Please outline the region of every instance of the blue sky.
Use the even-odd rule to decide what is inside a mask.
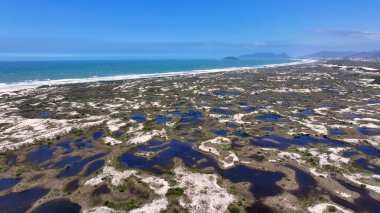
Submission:
[[[158,0],[33,0],[0,0],[0,58],[140,58],[212,58],[256,52],[286,52],[295,56],[321,50],[367,50],[380,49],[380,0],[264,0]]]

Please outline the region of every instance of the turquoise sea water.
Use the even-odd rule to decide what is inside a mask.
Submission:
[[[135,60],[113,61],[49,61],[39,62],[35,61],[31,62],[0,62],[0,81],[1,85],[24,84],[39,82],[46,82],[63,81],[67,83],[81,81],[86,82],[89,78],[93,81],[100,80],[114,80],[132,77],[133,78],[154,76],[177,74],[183,74],[183,72],[202,72],[225,71],[242,68],[253,67],[263,65],[279,64],[284,63],[295,62],[294,60],[280,59],[274,60],[242,60],[238,61],[218,60]],[[111,78],[116,76],[118,78]]]

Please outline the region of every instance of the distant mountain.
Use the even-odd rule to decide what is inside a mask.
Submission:
[[[301,57],[301,58],[318,59],[356,59],[360,58],[365,59],[380,59],[380,50],[375,50],[377,51],[360,52],[348,51],[343,52],[323,51],[306,55],[302,56]]]
[[[240,60],[257,59],[287,59],[291,58],[290,56],[285,53],[281,53],[279,54],[267,52],[265,53],[257,53],[242,55],[238,57]]]
[[[356,53],[349,56],[351,58],[373,58],[380,59],[380,50],[374,50],[376,51],[362,52]]]
[[[320,52],[314,53],[302,56],[300,57],[303,58],[321,59],[334,58],[344,58],[350,55],[357,53],[357,52],[350,51],[344,52],[334,52],[326,51],[322,51]]]
[[[239,58],[231,56],[223,58],[223,60],[239,60]]]

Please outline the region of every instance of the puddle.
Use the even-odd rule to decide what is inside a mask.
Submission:
[[[301,198],[307,199],[312,196],[313,197],[320,197],[321,195],[325,195],[329,196],[331,200],[335,203],[344,207],[352,210],[357,211],[358,209],[355,205],[337,196],[326,190],[319,187],[318,184],[314,178],[306,172],[298,168],[291,165],[287,165],[285,166],[295,171],[297,184],[298,184],[298,189],[292,190],[290,191],[294,196],[299,197],[303,197]]]
[[[261,127],[260,130],[267,131],[272,131],[275,129],[272,127]]]
[[[380,208],[380,202],[372,198],[369,194],[367,190],[360,187],[357,187],[350,184],[334,176],[332,176],[332,178],[344,187],[349,190],[358,193],[360,196],[354,200],[354,204],[347,202],[349,206],[349,208],[356,212],[378,212]],[[341,204],[337,202],[332,198],[333,201],[339,204]]]
[[[243,138],[251,137],[250,136],[250,135],[243,131],[237,131],[232,133],[235,135]]]
[[[32,181],[36,181],[39,180],[45,176],[44,174],[37,174],[31,178]]]
[[[53,153],[57,149],[46,146],[42,146],[35,151],[28,153],[26,157],[28,161],[32,163],[36,163],[38,164],[46,161],[51,159],[53,157]]]
[[[255,202],[252,206],[245,209],[247,211],[245,212],[252,213],[274,213],[274,211],[272,209],[261,202],[259,201],[255,201]]]
[[[304,110],[303,110],[297,113],[293,114],[291,114],[292,117],[299,118],[303,118],[309,116],[315,115],[315,114],[314,110],[310,109],[306,109]]]
[[[345,147],[349,145],[349,144],[327,138],[318,139],[310,136],[306,135],[301,136],[288,139],[281,137],[277,135],[269,135],[267,136],[257,137],[250,141],[254,144],[254,145],[262,147],[267,147],[268,143],[272,143],[271,147],[274,148],[278,148],[282,149],[287,147],[291,145],[306,146],[310,144],[329,144],[332,146],[341,146]],[[278,143],[275,143],[270,141],[274,141]]]
[[[178,122],[182,128],[187,127],[189,127],[197,125],[202,122],[204,117],[203,113],[199,111],[190,110],[189,109],[187,113],[183,113],[179,111],[174,111],[169,113],[181,117],[179,121]]]
[[[179,107],[183,106],[186,102],[184,101],[179,102],[172,105],[175,107]]]
[[[92,141],[90,140],[79,139],[81,140],[77,140],[75,146],[79,149],[91,149],[95,147],[92,145]]]
[[[328,130],[330,134],[335,135],[342,135],[346,133],[342,130],[340,129],[331,129],[329,130]]]
[[[276,182],[281,180],[284,176],[284,174],[277,172],[270,172],[258,170],[253,169],[242,165],[238,165],[230,169],[223,170],[218,167],[216,169],[219,174],[224,178],[229,180],[234,183],[243,182],[249,182],[252,184],[250,188],[251,193],[257,198],[259,198],[276,195],[282,192],[282,189],[276,185]]]
[[[65,187],[64,191],[68,192],[72,192],[78,189],[79,187],[79,179],[75,179],[71,181],[65,186]]]
[[[19,192],[14,192],[1,196],[0,197],[0,209],[2,213],[15,213],[26,212],[35,202],[49,193],[50,189],[38,188],[34,188]]]
[[[57,162],[52,165],[52,168],[57,169],[61,169],[68,165],[73,164],[73,163],[78,161],[82,159],[81,158],[80,156],[73,156],[71,157],[66,157],[61,160]]]
[[[213,93],[214,95],[223,96],[239,96],[240,94],[240,92],[236,92],[220,91],[214,91]]]
[[[146,119],[145,115],[142,113],[135,113],[135,114],[131,116],[131,119],[138,122],[144,122]]]
[[[353,166],[354,165],[358,167],[366,170],[378,175],[380,175],[380,166],[375,165],[368,162],[368,160],[363,158],[360,158],[356,160],[353,162]]]
[[[159,115],[156,116],[156,121],[159,123],[165,123],[170,122],[173,120],[170,118]]]
[[[298,189],[292,190],[291,193],[298,198],[304,198],[308,197],[311,193],[314,193],[317,186],[318,185],[314,178],[312,178],[309,174],[302,170],[294,166],[291,165],[287,165],[285,166],[295,171],[295,173],[296,181],[298,185]]]
[[[82,171],[83,167],[87,165],[90,162],[99,158],[103,157],[108,154],[106,153],[101,153],[83,159],[79,161],[76,161],[72,163],[67,165],[58,175],[58,178],[63,178],[72,176],[77,175]]]
[[[296,174],[296,180],[299,188],[290,192],[295,196],[300,197],[307,198],[311,196],[314,197],[318,197],[322,195],[328,195],[333,202],[346,208],[354,210],[356,212],[362,212],[373,208],[364,207],[360,205],[367,203],[371,205],[375,204],[372,198],[365,197],[361,197],[355,200],[356,205],[345,200],[339,197],[324,189],[320,188],[314,178],[310,175],[304,171],[296,167],[289,165],[285,165],[289,168],[293,169]],[[376,201],[379,204],[380,203]]]
[[[119,160],[124,167],[128,168],[132,168],[151,171],[157,174],[161,174],[165,171],[171,169],[174,165],[173,158],[178,157],[182,159],[186,165],[190,167],[195,164],[197,160],[204,158],[202,154],[192,149],[190,144],[188,143],[181,142],[177,140],[173,140],[172,142],[163,144],[163,141],[159,144],[155,141],[146,145],[140,145],[128,152],[122,155]],[[158,155],[152,158],[147,159],[142,157],[135,156],[132,151],[148,151],[152,152],[161,151]]]
[[[217,135],[222,136],[226,136],[228,134],[229,130],[211,130],[211,132]]]
[[[0,180],[0,192],[4,190],[9,189],[13,187],[18,184],[21,180],[21,178],[3,178],[1,179]]]
[[[362,134],[365,135],[379,135],[380,133],[380,129],[370,128],[357,128],[357,131]]]
[[[305,109],[300,112],[300,113],[305,115],[310,116],[315,115],[315,111],[311,109]]]
[[[195,136],[199,135],[203,132],[201,130],[197,129],[195,130],[191,133],[194,137]]]
[[[357,155],[358,153],[354,151],[346,151],[342,153],[342,156],[347,158]]]
[[[106,184],[102,184],[102,185],[93,190],[92,195],[93,196],[98,196],[103,194],[107,194],[111,192],[111,191],[107,185]]]
[[[139,150],[147,152],[153,152],[161,150],[166,148],[169,144],[162,141],[156,140],[152,140],[147,143],[148,144],[143,144],[139,145]]]
[[[44,112],[46,113],[41,113],[34,116],[34,118],[48,118],[52,116],[52,112]]]
[[[337,94],[340,92],[338,90],[334,89],[325,89],[323,90],[327,93]]]
[[[118,137],[122,137],[125,133],[120,131],[116,131],[118,132],[115,132],[115,136]]]
[[[239,125],[232,123],[228,123],[227,122],[226,127],[231,128],[233,128],[234,129],[239,127]]]
[[[98,131],[94,133],[93,132],[92,138],[93,136],[93,140],[96,140],[100,138],[104,135],[105,131],[104,130],[100,130]]]
[[[98,170],[104,166],[105,162],[104,160],[99,160],[92,162],[88,167],[85,172],[84,175],[86,176],[90,175],[94,172]]]
[[[8,163],[6,164],[11,166],[16,164],[17,160],[17,156],[13,154],[9,154],[11,155],[6,155],[7,162]]]
[[[254,146],[256,146],[264,148],[271,148],[284,149],[288,147],[290,145],[283,143],[275,142],[263,140],[250,140],[250,144]]]
[[[57,199],[55,200],[51,200],[42,204],[32,211],[32,213],[50,213],[54,212],[55,213],[79,213],[81,209],[81,206],[76,203],[69,201],[71,200],[65,199]]]
[[[230,107],[234,105],[229,103],[228,104],[216,103],[218,104],[214,104],[213,106],[218,108],[221,107]]]
[[[311,144],[328,144],[334,147],[349,147],[355,149],[364,153],[368,155],[376,157],[380,157],[380,151],[375,148],[371,146],[367,146],[363,145],[359,146],[355,146],[341,141],[331,139],[326,137],[326,138],[319,139],[306,135],[301,136],[288,139],[283,138],[277,135],[266,135],[268,136],[256,137],[251,140],[251,144],[255,146],[267,148],[273,148],[284,149],[291,145],[304,146]]]
[[[349,119],[362,118],[366,117],[365,116],[357,114],[348,114],[344,115],[344,118]]]
[[[236,112],[232,110],[228,110],[219,108],[213,108],[211,111],[214,113],[228,115],[232,115],[236,114]]]
[[[64,142],[60,142],[55,146],[62,147],[65,149],[67,150],[62,154],[68,154],[73,152],[74,150],[71,146],[71,141],[62,141]]]
[[[248,108],[243,108],[242,110],[247,113],[248,113],[258,110],[258,108],[256,107],[246,107]]]
[[[369,101],[368,104],[376,104],[376,105],[380,104],[380,101]]]
[[[264,115],[257,116],[256,119],[261,121],[272,122],[290,122],[290,120],[281,116],[274,114],[262,114]]]
[[[247,106],[248,104],[244,102],[238,102],[236,103],[240,106]]]
[[[303,114],[297,113],[295,114],[290,114],[291,117],[298,118],[303,118],[307,117]]]
[[[356,146],[352,147],[366,154],[371,156],[380,158],[380,151],[375,148],[371,146],[367,146],[361,145],[363,146]]]

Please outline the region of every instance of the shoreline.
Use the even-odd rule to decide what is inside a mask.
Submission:
[[[294,62],[283,63],[277,64],[270,64],[260,65],[248,67],[237,67],[213,69],[201,70],[180,71],[174,72],[169,72],[146,74],[136,74],[122,75],[99,77],[79,78],[67,79],[45,80],[38,80],[10,83],[0,83],[0,95],[27,89],[32,89],[37,88],[41,86],[49,86],[62,85],[73,84],[86,83],[105,82],[112,81],[129,80],[138,79],[155,78],[166,77],[181,76],[201,74],[215,73],[237,71],[243,71],[253,69],[268,68],[288,66],[304,64],[313,63],[319,60],[315,60],[304,59]]]

